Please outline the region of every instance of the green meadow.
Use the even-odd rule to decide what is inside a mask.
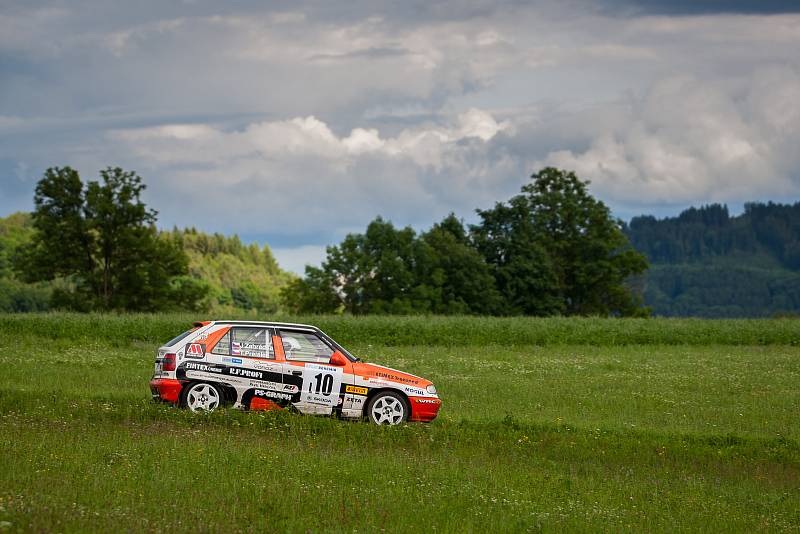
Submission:
[[[307,317],[362,358],[424,376],[436,384],[444,403],[437,421],[393,428],[287,413],[249,413],[229,410],[203,416],[151,402],[147,384],[158,344],[186,329],[193,317],[177,315],[109,315],[44,314],[0,316],[0,531],[167,531],[358,532],[424,530],[451,532],[566,531],[797,531],[800,527],[800,320],[559,319],[400,317]]]

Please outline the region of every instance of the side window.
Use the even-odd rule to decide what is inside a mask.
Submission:
[[[230,352],[230,356],[237,356],[257,358],[275,359],[274,350],[270,333],[267,328],[240,327],[233,327]]]
[[[334,352],[326,343],[313,333],[282,330],[280,332],[285,355],[287,360],[301,361],[321,363],[328,363],[333,352]]]
[[[230,345],[231,331],[229,330],[217,343],[212,350],[212,354],[225,355],[227,356],[230,355]]]

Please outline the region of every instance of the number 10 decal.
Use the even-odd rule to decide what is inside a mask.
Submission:
[[[332,374],[324,373],[314,375],[315,383],[309,383],[309,392],[316,393],[320,393],[326,396],[330,395],[332,390],[334,380]]]
[[[301,397],[301,402],[322,406],[332,409],[337,406],[342,378],[342,368],[321,364],[307,363],[303,369],[303,387]]]

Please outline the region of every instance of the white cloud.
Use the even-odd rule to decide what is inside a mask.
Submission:
[[[481,160],[491,141],[510,124],[506,121],[497,122],[487,111],[471,109],[447,122],[404,129],[393,136],[383,137],[377,129],[353,128],[348,135],[337,136],[326,123],[313,116],[254,123],[242,129],[230,131],[208,125],[180,124],[112,131],[108,138],[114,152],[131,154],[157,168],[167,164],[171,170],[163,172],[159,190],[190,202],[195,209],[185,215],[204,213],[207,220],[217,221],[235,216],[238,231],[301,234],[328,228],[334,219],[336,228],[354,227],[379,214],[395,218],[400,225],[419,223],[422,218],[445,214],[452,202],[492,200],[497,184],[508,177],[501,162],[496,169],[487,169],[486,164],[473,165],[473,159]],[[165,206],[161,212],[175,209]]]
[[[795,148],[800,132],[800,115],[793,104],[800,95],[800,75],[791,68],[768,68],[756,71],[742,93],[740,88],[733,89],[722,83],[709,83],[690,77],[668,78],[658,83],[642,98],[635,101],[624,111],[625,119],[613,122],[619,127],[609,127],[597,133],[585,151],[559,150],[551,152],[539,163],[573,169],[581,176],[592,180],[596,192],[613,202],[625,204],[648,203],[686,204],[708,202],[735,202],[743,199],[786,198],[800,194],[800,159]]]
[[[408,126],[388,135],[376,128],[358,126],[341,135],[317,116],[256,122],[234,130],[208,124],[175,124],[110,132],[111,153],[133,154],[134,159],[148,163],[160,176],[159,197],[186,199],[195,209],[172,217],[171,222],[194,224],[195,213],[203,213],[205,228],[234,223],[237,232],[292,236],[307,240],[315,234],[322,240],[340,239],[347,230],[361,231],[368,220],[380,214],[401,225],[427,226],[453,209],[463,216],[515,194],[531,173],[548,164],[576,171],[581,178],[592,180],[592,192],[615,208],[633,212],[636,206],[681,205],[797,196],[800,159],[794,143],[800,136],[800,115],[792,104],[800,97],[800,77],[796,69],[780,66],[755,70],[752,80],[707,81],[690,75],[663,78],[639,96],[550,115],[538,108],[492,112],[475,108]],[[543,149],[542,139],[558,145],[577,148]],[[159,205],[161,213],[174,213],[174,208]]]
[[[188,163],[243,156],[257,152],[266,157],[290,158],[296,156],[314,156],[329,159],[337,159],[372,153],[381,153],[388,156],[409,157],[421,165],[440,165],[447,146],[472,137],[487,142],[500,132],[510,127],[510,123],[506,121],[498,123],[488,112],[472,108],[459,115],[453,125],[427,125],[403,130],[395,137],[382,139],[377,129],[354,128],[347,137],[337,137],[326,123],[313,116],[301,117],[280,121],[267,121],[250,124],[242,131],[227,132],[205,124],[175,124],[113,131],[108,134],[112,139],[125,142],[134,150],[160,161]]]

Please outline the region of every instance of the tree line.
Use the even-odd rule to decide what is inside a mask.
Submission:
[[[481,222],[466,226],[452,214],[423,232],[397,227],[378,216],[362,234],[349,234],[339,245],[331,246],[321,267],[308,267],[302,279],[281,271],[268,248],[244,244],[235,236],[209,235],[192,229],[161,231],[156,228],[157,214],[140,200],[145,184],[137,174],[113,167],[101,171],[99,180],[84,183],[74,168],[49,168],[36,186],[32,216],[10,217],[0,229],[0,281],[0,306],[32,310],[53,308],[86,311],[120,310],[135,311],[193,310],[318,313],[533,315],[646,315],[635,281],[647,267],[646,259],[630,246],[621,222],[612,217],[608,208],[589,194],[586,185],[572,173],[548,167],[533,175],[518,195],[487,210],[476,210]]]
[[[612,217],[609,209],[587,191],[587,182],[581,181],[574,173],[553,168],[545,168],[534,174],[518,195],[487,210],[476,209],[480,222],[466,226],[452,214],[419,235],[409,227],[399,229],[379,216],[368,225],[364,234],[350,234],[338,245],[328,247],[326,258],[320,267],[306,266],[305,277],[291,282],[283,292],[286,303],[297,313],[413,314],[417,313],[503,315],[607,315],[634,316],[647,314],[634,280],[647,269],[647,259],[630,245],[621,221]]]
[[[304,279],[281,270],[268,247],[242,243],[237,236],[210,235],[193,229],[157,230],[157,214],[140,200],[145,187],[139,175],[116,168],[104,169],[96,181],[84,182],[73,168],[48,168],[35,190],[33,214],[15,214],[0,220],[0,311],[41,311],[51,309],[153,311],[183,310],[219,314],[295,312],[300,313],[417,313],[503,315],[641,315],[650,308],[656,315],[742,317],[800,313],[800,204],[748,203],[741,215],[731,216],[726,206],[716,204],[689,209],[674,218],[634,217],[628,225],[612,218],[607,207],[589,195],[586,184],[571,173],[549,167],[533,175],[519,194],[486,210],[477,210],[478,222],[468,226],[452,214],[422,232],[396,227],[378,216],[362,233],[348,235],[340,244],[330,247],[322,266],[307,268]]]
[[[800,270],[800,202],[790,205],[770,203],[746,203],[742,215],[730,217],[727,206],[716,204],[685,210],[677,216],[658,219],[652,216],[634,217],[625,230],[634,247],[644,253],[652,263],[670,264],[702,262],[714,257],[739,255],[752,257],[761,256],[776,265],[792,270]]]
[[[753,317],[779,315],[796,315],[800,310],[800,204],[769,203],[745,203],[744,212],[737,216],[731,216],[726,206],[717,204],[687,209],[677,216],[660,219],[650,216],[635,217],[624,229],[635,248],[643,252],[652,264],[644,279],[644,299],[657,315],[719,317]]]

